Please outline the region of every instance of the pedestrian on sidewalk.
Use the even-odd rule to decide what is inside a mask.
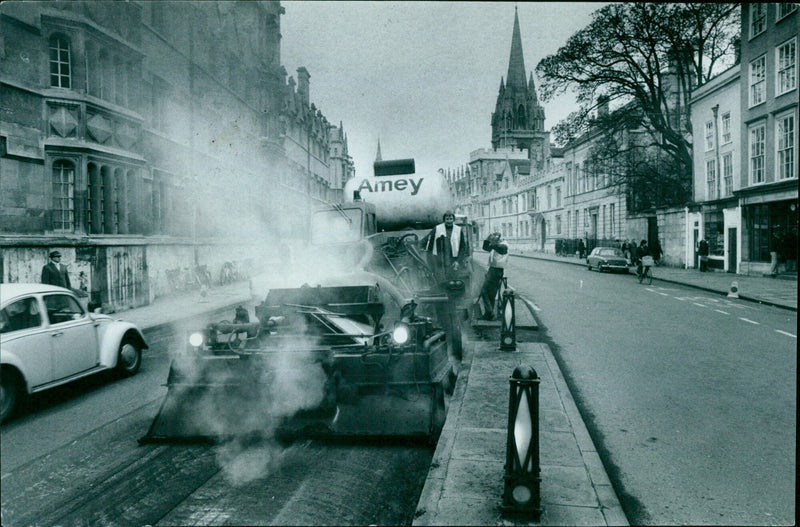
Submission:
[[[629,256],[631,265],[638,265],[638,249],[635,240],[629,240],[628,247]]]
[[[637,276],[640,276],[643,271],[642,258],[649,255],[652,256],[646,240],[641,240],[640,244],[636,251]]]
[[[705,239],[701,239],[698,245],[699,265],[699,272],[706,272],[707,270],[709,250],[709,244]]]
[[[49,253],[49,262],[43,266],[41,274],[41,283],[71,289],[71,284],[68,271],[65,265],[61,264],[61,260],[62,254],[58,251],[53,251]]]
[[[579,239],[578,247],[579,259],[583,259],[585,255],[586,249],[583,239]]]
[[[480,318],[487,320],[493,320],[495,312],[495,302],[504,274],[504,268],[507,262],[509,249],[507,242],[503,241],[501,232],[494,232],[483,243],[483,250],[489,251],[488,268],[477,304],[480,312]]]
[[[661,259],[663,252],[660,244],[657,237],[653,242],[650,248],[651,254],[653,258],[656,265],[661,265]]]

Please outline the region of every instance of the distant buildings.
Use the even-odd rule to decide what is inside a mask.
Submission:
[[[623,240],[660,240],[667,265],[697,267],[697,245],[702,238],[710,242],[712,269],[749,274],[797,273],[798,183],[797,3],[773,4],[742,4],[741,62],[693,91],[691,100],[694,158],[691,193],[685,206],[653,206],[633,179],[621,179],[592,153],[602,136],[591,130],[560,148],[551,147],[548,132],[543,129],[544,110],[538,103],[532,76],[526,83],[518,18],[516,12],[507,80],[501,82],[492,123],[492,149],[472,151],[467,166],[445,171],[457,202],[457,211],[475,221],[481,238],[493,231],[501,231],[515,250],[574,253],[579,238],[589,247],[616,244]],[[621,146],[640,144],[646,130],[622,126],[616,139]],[[685,96],[677,88],[666,90],[678,102]],[[608,116],[608,106],[600,101],[598,114]]]
[[[333,126],[310,101],[309,72],[299,67],[296,84],[280,64],[280,17],[284,12],[279,2],[75,2],[4,2],[0,7],[0,272],[3,282],[37,281],[49,250],[60,249],[73,281],[96,301],[118,308],[144,304],[180,285],[172,277],[199,264],[207,266],[215,279],[226,260],[256,264],[272,257],[273,243],[280,235],[302,236],[306,229],[303,211],[323,200],[340,200],[343,183],[354,171],[342,125]]]

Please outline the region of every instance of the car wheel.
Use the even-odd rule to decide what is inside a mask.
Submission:
[[[126,338],[121,342],[118,354],[117,369],[123,376],[131,376],[137,373],[141,365],[141,350],[135,341],[129,338]]]
[[[22,396],[22,384],[18,373],[12,369],[4,367],[0,373],[0,423],[4,423],[14,412],[18,406]]]
[[[591,264],[587,264],[587,270],[590,271],[592,270],[592,268]]]
[[[603,267],[601,263],[598,263],[597,267],[597,271],[602,273],[603,271]]]

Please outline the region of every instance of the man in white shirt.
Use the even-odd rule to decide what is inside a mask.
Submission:
[[[494,320],[496,299],[504,274],[504,269],[508,259],[509,246],[502,238],[501,232],[494,232],[483,243],[483,249],[489,252],[488,268],[481,291],[478,304],[481,318],[485,320]]]
[[[442,281],[446,280],[456,271],[465,265],[465,261],[468,256],[468,247],[464,231],[460,226],[455,224],[455,214],[449,210],[443,214],[443,221],[430,231],[423,241],[425,249],[433,255],[433,268],[438,280]]]

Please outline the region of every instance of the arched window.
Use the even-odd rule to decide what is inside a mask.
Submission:
[[[517,112],[517,129],[524,129],[527,121],[526,114],[525,105],[519,105]]]
[[[71,74],[70,53],[70,45],[68,40],[62,36],[55,35],[50,38],[49,44],[50,56],[50,81],[51,87],[66,88],[71,88],[70,78]]]
[[[72,231],[74,228],[74,190],[75,168],[73,163],[63,160],[59,160],[54,162],[52,170],[52,207],[53,229],[59,231]]]

